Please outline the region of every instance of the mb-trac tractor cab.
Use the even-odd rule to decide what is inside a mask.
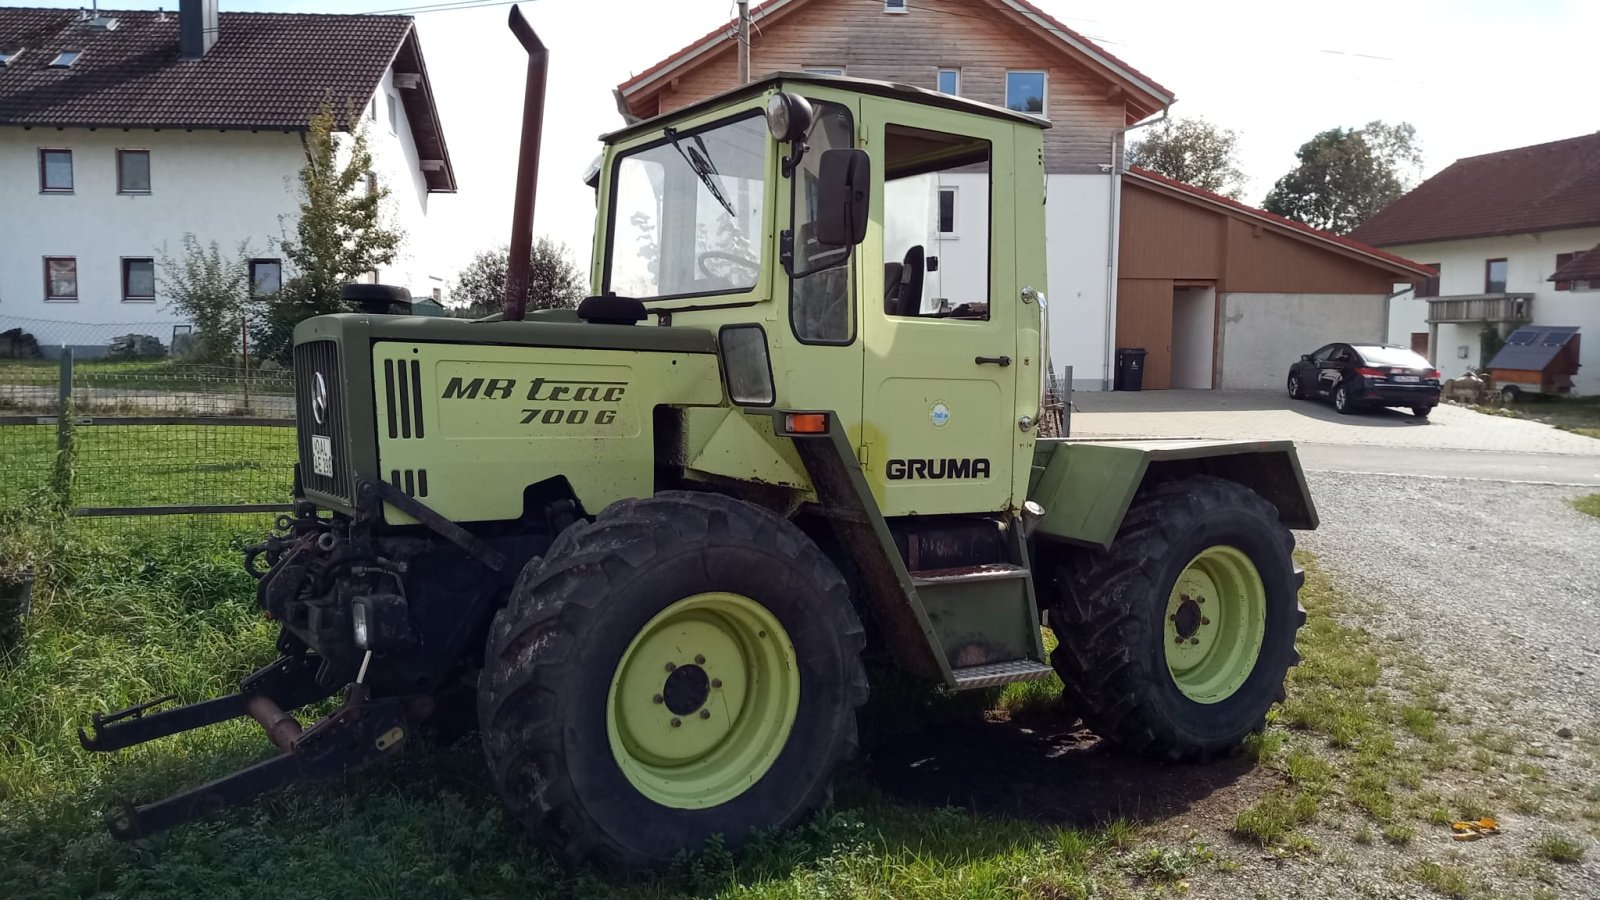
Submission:
[[[111,830],[124,839],[150,834],[300,777],[330,774],[397,752],[429,715],[473,694],[486,758],[506,805],[542,839],[570,854],[625,866],[665,860],[718,834],[735,847],[757,829],[794,825],[826,801],[833,769],[856,748],[856,711],[867,698],[866,656],[958,691],[1060,675],[1068,702],[1100,736],[1129,750],[1169,760],[1199,760],[1237,747],[1281,696],[1302,618],[1290,528],[1315,528],[1316,515],[1292,446],[1285,442],[1079,441],[1039,436],[1046,378],[1044,177],[1040,118],[899,84],[780,73],[604,137],[590,297],[577,307],[486,321],[350,313],[312,318],[295,330],[299,444],[294,515],[248,555],[264,614],[281,624],[280,659],[244,679],[239,694],[156,713],[140,707],[97,718],[85,746],[107,751],[240,715],[256,717],[281,753],[259,765],[163,801],[113,812]],[[308,727],[292,711],[342,692],[344,704]],[[1060,642],[1047,659],[1040,624]]]

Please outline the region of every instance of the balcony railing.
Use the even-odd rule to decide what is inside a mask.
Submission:
[[[1492,323],[1523,323],[1531,320],[1531,310],[1534,293],[1494,293],[1475,295],[1463,295],[1427,298],[1428,306],[1428,323],[1432,324],[1485,322]]]

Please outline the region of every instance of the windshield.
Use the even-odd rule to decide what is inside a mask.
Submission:
[[[1431,364],[1422,356],[1408,349],[1396,347],[1368,346],[1358,346],[1354,348],[1368,364],[1379,366],[1393,366],[1413,368],[1432,368]]]
[[[620,157],[615,169],[605,289],[619,294],[645,299],[746,291],[756,286],[765,250],[761,235],[764,221],[767,130],[758,110],[746,116],[691,133],[664,128],[659,142]]]

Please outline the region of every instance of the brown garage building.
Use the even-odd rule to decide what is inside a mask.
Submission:
[[[1116,325],[1116,346],[1147,349],[1144,389],[1189,388],[1277,389],[1295,358],[1333,340],[1382,342],[1387,335],[1388,305],[1397,284],[1423,280],[1432,272],[1420,264],[1351,240],[1327,233],[1134,166],[1123,177]]]

